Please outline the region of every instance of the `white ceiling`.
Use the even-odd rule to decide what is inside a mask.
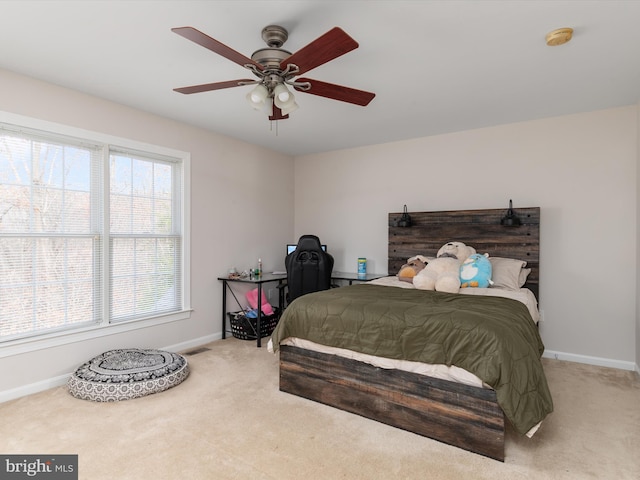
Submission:
[[[0,67],[292,155],[348,148],[540,118],[634,104],[640,102],[640,1],[469,0],[465,1],[323,1],[4,1],[0,1]],[[309,72],[305,76],[376,93],[376,97],[366,108],[303,93],[295,94],[300,108],[287,119],[271,124],[266,114],[252,110],[243,98],[252,87],[248,86],[189,95],[173,92],[175,87],[252,77],[250,71],[170,31],[172,27],[192,26],[245,55],[266,46],[261,37],[262,27],[275,23],[289,29],[289,39],[283,47],[293,53],[337,25],[359,42],[359,48]],[[558,47],[546,47],[545,34],[559,27],[571,27],[575,30],[572,42]]]

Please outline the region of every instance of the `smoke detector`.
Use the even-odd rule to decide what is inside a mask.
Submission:
[[[549,32],[546,36],[546,42],[548,46],[556,46],[564,44],[570,41],[572,37],[573,32],[573,28],[561,28]]]

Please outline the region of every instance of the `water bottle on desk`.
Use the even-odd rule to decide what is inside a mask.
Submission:
[[[362,257],[361,257],[359,258],[358,259],[358,266],[357,273],[358,277],[363,279],[366,278],[366,258]]]

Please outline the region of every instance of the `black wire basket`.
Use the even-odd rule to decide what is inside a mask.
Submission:
[[[257,340],[257,318],[250,318],[246,316],[246,312],[242,311],[236,312],[228,312],[229,320],[233,337],[243,340]],[[274,307],[274,313],[271,315],[266,315],[262,314],[260,328],[261,338],[263,338],[271,335],[277,324],[279,319],[278,311]]]

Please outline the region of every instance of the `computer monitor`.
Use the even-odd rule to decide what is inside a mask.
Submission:
[[[287,244],[287,255],[293,252],[297,248],[297,244]],[[321,245],[322,250],[326,252],[327,250],[327,246],[325,245]]]

